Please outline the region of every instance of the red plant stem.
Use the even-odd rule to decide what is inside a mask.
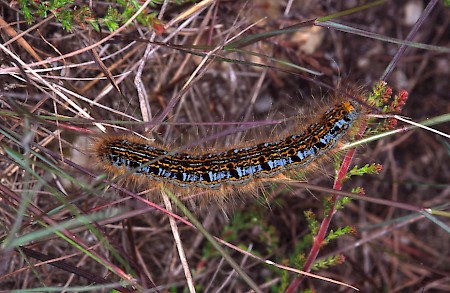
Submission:
[[[337,195],[332,195],[330,200],[331,204],[329,212],[327,216],[323,220],[320,226],[319,230],[317,234],[314,238],[313,245],[307,259],[304,264],[302,270],[309,272],[313,263],[316,259],[327,233],[330,224],[333,216],[336,210]],[[332,189],[338,190],[342,190],[342,183],[348,170],[353,157],[357,149],[352,149],[347,152],[345,156],[342,164],[339,170],[335,181]],[[294,279],[287,289],[285,293],[291,293],[295,291],[304,278],[304,275],[300,275]]]
[[[330,224],[333,216],[336,210],[336,203],[339,195],[332,195],[330,201],[331,204],[328,215],[324,218],[321,224],[317,234],[314,238],[312,247],[309,254],[307,259],[304,264],[302,270],[308,272],[310,271],[312,265],[316,259],[327,233]],[[333,186],[333,190],[342,190],[342,184],[344,180],[350,166],[352,160],[356,152],[356,149],[352,149],[347,152],[339,169],[335,180]],[[293,280],[287,289],[285,293],[291,293],[295,292],[298,286],[302,281],[305,277],[303,275],[299,275]],[[355,139],[362,137],[367,127],[367,121],[361,122],[361,124],[357,134],[355,135]]]

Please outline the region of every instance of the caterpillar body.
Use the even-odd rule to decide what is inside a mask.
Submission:
[[[114,174],[130,174],[135,177],[157,181],[171,183],[181,188],[188,187],[197,187],[211,191],[232,186],[246,185],[256,179],[266,177],[272,177],[281,172],[295,168],[306,167],[333,149],[337,144],[349,131],[361,115],[360,109],[356,102],[348,100],[338,103],[323,114],[318,121],[310,125],[301,133],[288,136],[283,139],[270,142],[263,142],[253,146],[231,149],[223,151],[196,155],[182,152],[174,152],[150,145],[138,139],[130,139],[124,136],[110,136],[98,141],[95,147],[95,152],[97,159],[105,169]]]

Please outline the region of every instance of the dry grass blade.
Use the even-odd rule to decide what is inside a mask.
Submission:
[[[177,248],[180,259],[184,272],[188,286],[189,290],[190,293],[196,292],[193,281],[192,276],[190,272],[191,270],[187,261],[183,246],[175,219],[171,217],[169,217],[169,221]],[[165,194],[163,192],[163,198],[166,208],[169,212],[173,212],[172,206],[169,197]]]

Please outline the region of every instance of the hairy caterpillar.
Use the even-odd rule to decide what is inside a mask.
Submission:
[[[192,186],[210,191],[249,184],[253,180],[266,177],[273,177],[279,173],[296,168],[306,167],[322,157],[325,153],[330,152],[349,131],[361,115],[361,111],[359,106],[355,101],[345,100],[326,111],[317,121],[309,126],[301,133],[288,136],[283,139],[270,142],[263,142],[256,145],[240,148],[234,148],[213,153],[196,154],[172,152],[165,149],[150,145],[139,139],[125,136],[107,136],[99,140],[94,147],[97,160],[109,172],[117,175],[129,174],[138,179],[146,178],[150,180],[170,183],[181,188]]]

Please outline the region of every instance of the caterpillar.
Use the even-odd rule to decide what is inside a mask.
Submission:
[[[251,146],[210,153],[196,154],[180,152],[173,152],[167,149],[150,145],[140,139],[126,136],[108,136],[98,141],[94,147],[96,158],[104,168],[111,173],[118,174],[130,174],[138,178],[146,178],[150,180],[170,183],[181,188],[188,187],[195,187],[213,191],[222,188],[246,185],[259,178],[273,177],[279,173],[296,168],[304,168],[319,159],[332,150],[349,131],[361,115],[360,107],[355,101],[346,100],[338,103],[328,110],[314,123],[310,125],[301,133],[291,135],[279,140],[268,142],[264,142]]]

